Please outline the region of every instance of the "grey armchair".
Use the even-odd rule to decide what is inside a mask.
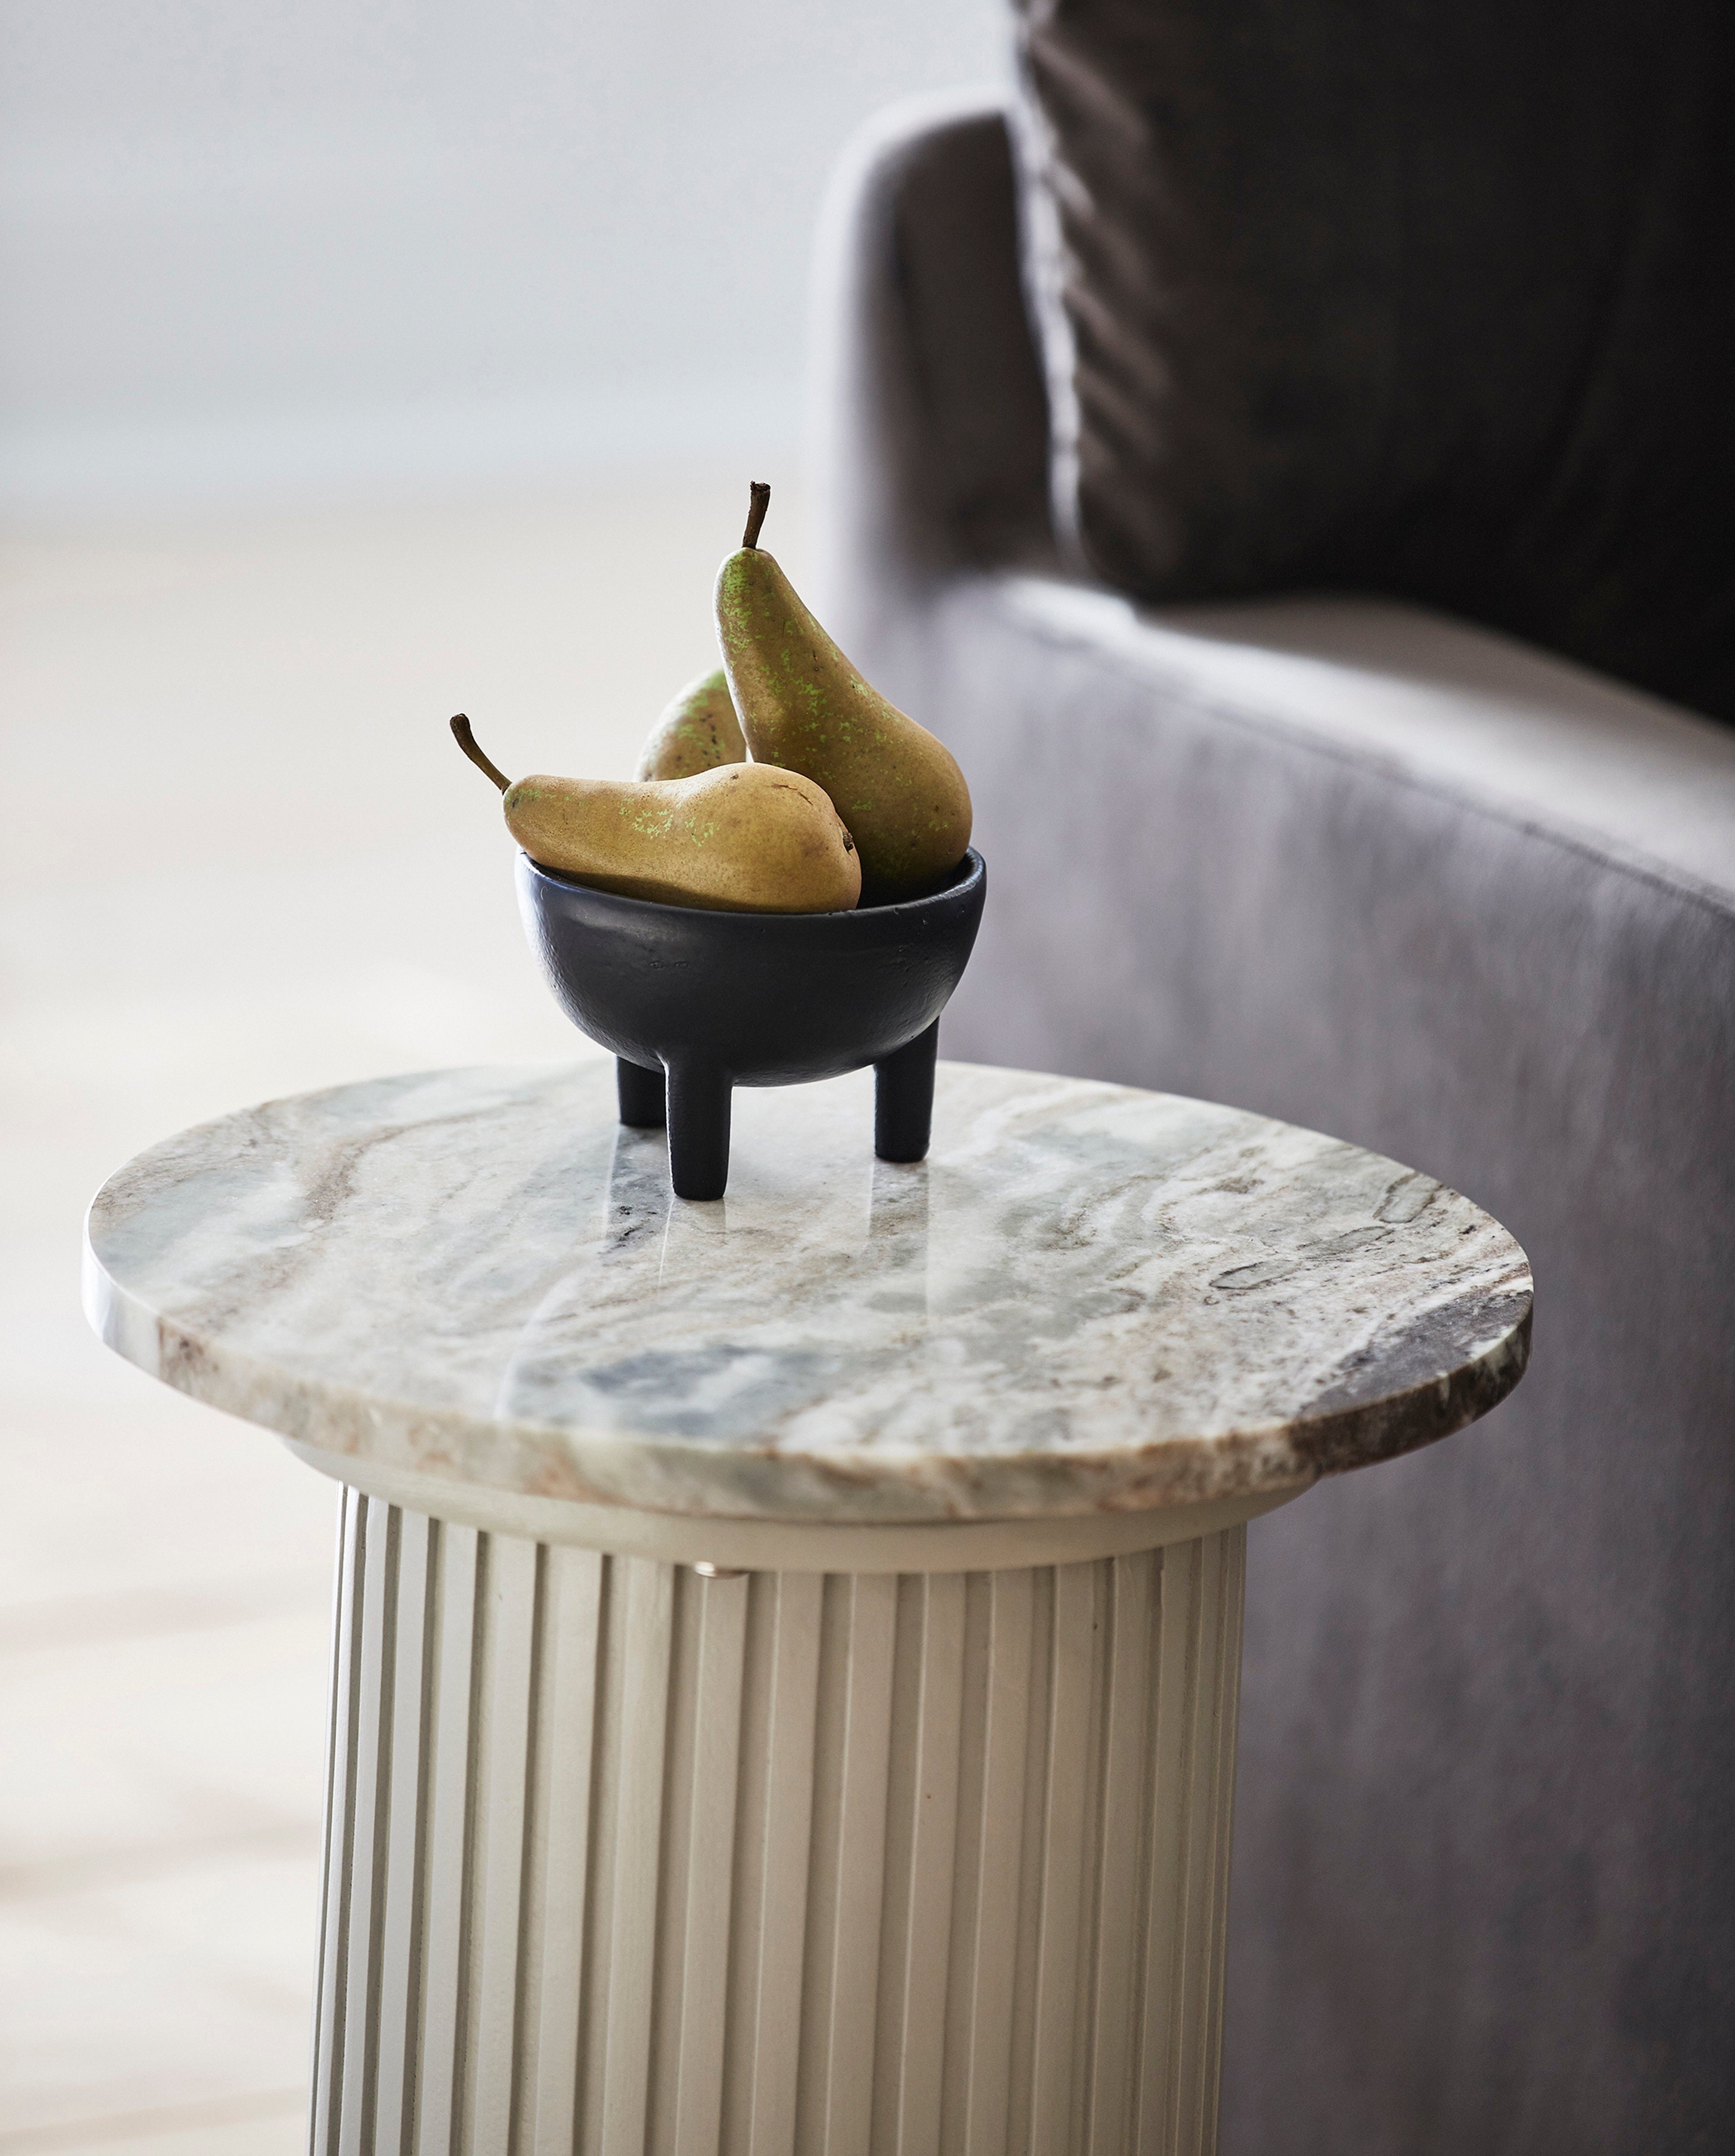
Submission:
[[[1735,2146],[1735,732],[1460,622],[1349,593],[1151,611],[1064,573],[1048,532],[1043,393],[1017,285],[1012,177],[1001,113],[981,99],[895,114],[852,157],[827,212],[820,280],[818,600],[847,651],[957,752],[971,780],[991,893],[977,957],[946,1020],[944,1052],[1208,1095],[1331,1132],[1419,1165],[1494,1210],[1528,1247],[1539,1286],[1532,1372],[1511,1404],[1437,1450],[1315,1493],[1253,1529],[1222,2138],[1228,2156],[1568,2156]]]

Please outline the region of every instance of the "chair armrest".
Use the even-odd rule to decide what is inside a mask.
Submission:
[[[1053,562],[1048,507],[1046,401],[1024,306],[1017,264],[1010,142],[999,98],[985,92],[910,100],[883,115],[849,146],[826,198],[816,250],[809,465],[818,550],[813,581],[821,611],[846,649],[898,635],[899,625],[954,571],[977,562]]]

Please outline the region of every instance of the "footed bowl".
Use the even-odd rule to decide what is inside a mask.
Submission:
[[[909,900],[819,915],[728,911],[672,906],[597,890],[518,855],[516,880],[525,929],[556,999],[574,1025],[617,1057],[621,1121],[641,1128],[667,1125],[672,1188],[682,1199],[718,1199],[727,1186],[732,1087],[806,1083],[873,1065],[876,1071],[875,1152],[883,1159],[919,1160],[928,1149],[939,1018],[963,973],[977,934],[986,895],[986,865],[975,849],[934,889]]]

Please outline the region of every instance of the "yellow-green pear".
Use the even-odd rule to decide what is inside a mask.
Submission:
[[[720,765],[742,762],[747,760],[747,749],[723,669],[718,668],[687,684],[666,707],[646,740],[635,776],[641,781],[679,779]]]
[[[728,911],[811,912],[849,910],[860,897],[861,866],[850,835],[823,789],[795,772],[747,762],[719,766],[681,779],[620,782],[538,775],[512,783],[483,755],[461,713],[450,722],[460,745],[502,791],[507,828],[533,860],[598,888],[668,904]]]
[[[865,681],[799,598],[775,558],[757,545],[770,489],[757,482],[743,547],[722,563],[715,593],[718,639],[731,695],[754,762],[800,773],[825,788],[855,839],[869,896],[892,898],[919,889],[958,864],[968,845],[971,828],[970,796],[958,763],[940,741]]]

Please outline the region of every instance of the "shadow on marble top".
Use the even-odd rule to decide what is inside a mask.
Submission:
[[[327,1451],[517,1493],[705,1516],[859,1522],[1055,1517],[1279,1491],[1431,1443],[1488,1411],[1518,1382],[1527,1355],[1532,1288],[1525,1254],[1495,1219],[1429,1178],[1341,1142],[1223,1106],[1125,1087],[979,1066],[941,1064],[930,1158],[910,1167],[873,1159],[871,1075],[735,1097],[734,1170],[725,1200],[693,1204],[670,1196],[662,1136],[618,1127],[612,1063],[471,1070],[385,1079],[270,1103],[179,1135],[138,1156],[103,1186],[86,1222],[86,1309],[106,1341],[138,1366],[195,1398]]]

